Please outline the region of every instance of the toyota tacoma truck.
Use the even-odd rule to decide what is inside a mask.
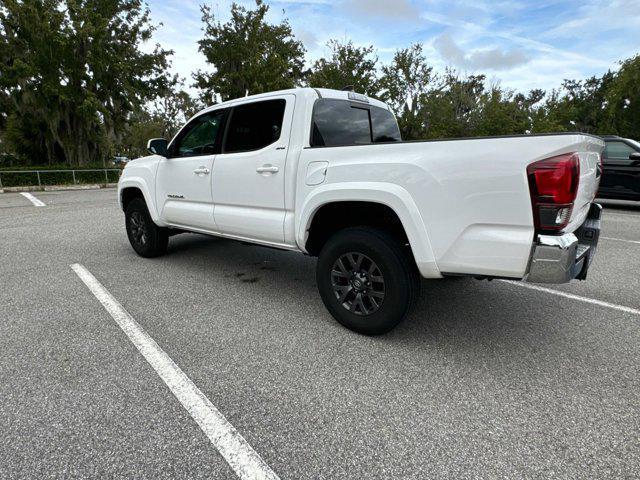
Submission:
[[[406,316],[419,290],[420,278],[431,279],[465,276],[485,279],[504,278],[540,283],[560,283],[585,279],[599,239],[601,207],[593,201],[598,188],[604,142],[598,137],[577,133],[479,138],[436,141],[402,141],[396,118],[385,103],[351,91],[302,88],[245,97],[211,106],[190,119],[171,141],[152,138],[147,147],[151,155],[128,162],[118,184],[118,198],[125,215],[126,231],[134,251],[145,258],[164,255],[171,235],[190,231],[318,256],[316,278],[319,293],[328,311],[345,327],[371,336],[389,331]]]

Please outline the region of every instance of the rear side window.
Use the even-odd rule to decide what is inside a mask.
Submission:
[[[343,146],[368,144],[379,142],[400,141],[400,135],[396,121],[391,112],[378,107],[355,104],[349,101],[332,99],[318,99],[314,106],[311,145],[316,147],[325,146]]]
[[[370,111],[373,134],[373,139],[374,143],[383,142],[394,142],[401,141],[401,137],[397,121],[391,112],[377,107],[372,107]]]
[[[243,105],[233,108],[226,135],[223,153],[243,152],[261,149],[277,141],[280,137],[286,103],[285,99],[276,99]]]
[[[630,154],[634,153],[635,151],[633,148],[622,142],[615,141],[613,142],[606,142],[606,145],[604,154],[604,158],[617,159],[629,159]]]
[[[350,102],[330,99],[322,99],[315,103],[313,117],[312,146],[340,146],[364,144],[368,144],[372,142],[369,117],[369,113],[367,109],[352,106]]]

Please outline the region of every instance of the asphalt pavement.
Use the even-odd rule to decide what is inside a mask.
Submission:
[[[371,339],[351,332],[337,324],[325,310],[314,285],[315,258],[193,234],[171,237],[168,255],[155,259],[138,258],[129,246],[114,189],[33,193],[46,206],[38,207],[27,197],[12,193],[0,194],[0,478],[239,478],[190,412],[70,266],[78,263],[90,272],[280,479],[569,478],[640,478],[640,203],[606,202],[599,251],[586,280],[539,291],[526,285],[461,279],[423,282],[419,303],[411,316],[392,333]]]

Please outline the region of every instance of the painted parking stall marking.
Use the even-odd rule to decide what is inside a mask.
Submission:
[[[613,241],[623,242],[633,244],[640,245],[640,241],[637,241],[624,239],[609,237],[599,237],[602,239]]]
[[[621,219],[623,218],[627,220],[632,219],[636,220],[640,220],[640,216],[636,215],[632,213],[625,213],[615,212],[605,211],[605,214],[603,215],[603,219]]]
[[[640,315],[640,310],[625,306],[590,298],[548,288],[516,281],[508,280],[498,280],[501,282],[523,288],[543,292],[562,297],[587,303],[636,315]]]
[[[192,417],[241,480],[279,480],[279,478],[223,415],[176,364],[90,272],[82,265],[74,263],[71,267],[115,321]]]
[[[30,200],[33,205],[37,207],[42,207],[46,206],[46,204],[40,200],[38,199],[30,193],[26,192],[21,192],[21,195]]]

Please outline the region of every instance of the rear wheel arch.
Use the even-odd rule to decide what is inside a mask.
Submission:
[[[394,209],[383,203],[371,201],[332,201],[321,205],[313,214],[309,222],[308,233],[305,244],[305,249],[310,255],[317,256],[328,240],[336,233],[347,228],[358,227],[367,227],[386,232],[401,245],[406,246],[410,249],[410,243],[404,226],[399,216]]]
[[[318,243],[314,237],[317,232],[313,232],[314,221],[317,221],[317,215],[330,204],[337,204],[344,205],[345,203],[374,205],[378,208],[383,208],[388,212],[392,212],[396,225],[402,225],[403,237],[407,239],[413,257],[423,278],[442,278],[436,261],[428,229],[421,212],[410,193],[400,185],[376,182],[346,182],[318,187],[312,194],[307,197],[299,208],[300,213],[297,219],[296,242],[300,249],[312,255],[318,255]],[[374,228],[379,224],[373,224]]]

